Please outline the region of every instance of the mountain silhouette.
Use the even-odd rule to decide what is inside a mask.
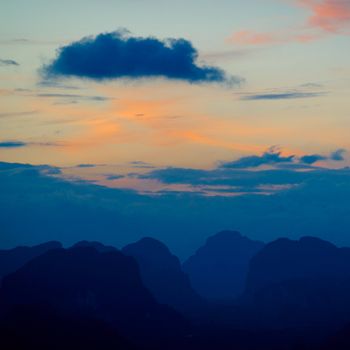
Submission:
[[[117,251],[112,251],[101,253],[90,247],[75,247],[77,248],[52,250],[32,260],[15,272],[5,277],[0,292],[0,296],[5,310],[14,305],[46,305],[55,311],[72,316],[87,315],[98,318],[116,327],[122,335],[129,336],[140,341],[144,339],[156,339],[186,332],[187,323],[182,317],[170,308],[159,304],[145,287],[142,282],[137,263],[132,257],[128,257]]]
[[[3,349],[14,350],[23,350],[27,349],[44,350],[63,350],[61,349],[74,350],[80,349],[89,350],[135,350],[136,348],[130,345],[128,341],[119,335],[115,329],[104,322],[90,317],[69,317],[58,313],[47,307],[39,306],[27,306],[15,306],[0,319],[0,333],[1,345]]]
[[[126,246],[122,250],[123,254],[133,257],[139,263],[141,276],[144,284],[151,292],[159,303],[169,305],[182,312],[189,313],[197,311],[203,307],[204,303],[200,296],[195,292],[191,286],[189,278],[182,270],[179,259],[171,253],[167,246],[161,242],[155,239],[147,237]]]
[[[350,348],[350,325],[347,325],[347,326],[331,335],[317,350],[349,350]]]
[[[264,243],[257,241],[253,241],[234,231],[222,231],[215,235],[208,238],[204,246],[198,249],[196,253],[183,263],[183,270],[189,275],[192,286],[200,295],[208,299],[233,299],[242,293],[244,289],[250,259],[264,246]]]
[[[54,249],[58,249],[62,247],[61,243],[54,241],[53,241],[30,247],[24,246],[17,247],[13,249],[5,250],[0,250],[0,282],[3,277],[10,273],[12,273],[32,259],[43,254],[48,251]]]
[[[332,328],[337,327],[350,320],[350,248],[338,248],[332,244],[317,238],[305,237],[297,241],[293,241],[289,239],[279,239],[267,245],[251,259],[247,282],[247,286],[243,298],[251,307],[254,312],[265,325],[269,323],[281,327],[307,327],[311,326]]]

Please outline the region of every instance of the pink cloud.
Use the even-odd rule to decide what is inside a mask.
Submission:
[[[269,32],[261,33],[247,30],[243,30],[235,33],[227,39],[229,43],[247,46],[272,45],[294,42],[301,43],[308,43],[320,39],[321,35],[318,33],[304,33],[296,31],[296,32],[286,32],[275,33]]]
[[[269,45],[288,43],[292,42],[301,43],[309,43],[313,41],[319,40],[329,35],[333,34],[350,35],[350,0],[292,0],[295,4],[304,8],[310,12],[305,25],[300,26],[293,29],[286,30],[282,30],[278,32],[262,32],[247,30],[238,31],[228,38],[229,43],[248,46]]]
[[[333,33],[344,33],[344,29],[346,32],[350,27],[350,0],[298,0],[299,4],[311,10],[311,15],[308,19],[308,23],[310,27],[314,28],[318,28],[326,32]]]
[[[247,45],[263,45],[268,44],[275,43],[277,39],[272,33],[263,33],[255,32],[247,30],[243,30],[235,33],[228,39],[229,42],[238,44]]]

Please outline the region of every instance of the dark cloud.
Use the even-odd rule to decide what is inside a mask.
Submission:
[[[169,39],[162,41],[152,37],[133,37],[121,31],[100,34],[95,37],[86,37],[81,40],[62,47],[58,50],[56,58],[49,64],[43,67],[44,77],[72,77],[87,78],[96,80],[115,79],[134,79],[160,77],[187,81],[193,83],[211,82],[226,83],[240,83],[240,78],[228,77],[222,69],[214,66],[201,66],[197,64],[198,53],[189,40],[181,39]]]
[[[154,170],[146,174],[134,175],[142,179],[152,179],[157,180],[165,184],[181,184],[193,186],[196,191],[200,192],[204,189],[211,188],[211,192],[222,192],[223,188],[227,194],[231,193],[240,194],[255,192],[261,192],[261,186],[270,189],[263,192],[268,193],[274,193],[289,187],[302,184],[308,178],[314,176],[315,173],[311,171],[307,172],[296,171],[295,169],[278,169],[251,171],[246,169],[222,168],[218,168],[210,170],[183,168],[166,168]]]
[[[315,163],[319,161],[327,161],[325,160],[334,161],[343,161],[344,159],[344,155],[347,151],[344,149],[338,149],[333,152],[329,155],[313,154],[309,155],[305,155],[301,157],[298,159],[301,163],[310,164],[310,165]]]
[[[0,142],[0,148],[16,148],[23,147],[27,146],[27,143],[20,141],[4,141]]]
[[[18,148],[30,146],[60,146],[60,144],[59,143],[51,142],[26,142],[14,140],[10,140],[6,141],[0,141],[0,148],[10,148],[8,149],[14,148]]]
[[[96,164],[79,164],[75,167],[80,168],[93,168],[97,166]]]
[[[317,97],[325,95],[325,92],[287,92],[279,93],[281,92],[277,93],[266,93],[262,94],[246,95],[241,97],[241,100],[276,100],[291,99],[295,99],[310,98]]]
[[[339,149],[331,153],[330,157],[329,158],[334,161],[343,161],[344,159],[344,155],[347,151],[344,149]]]
[[[125,177],[123,175],[113,174],[109,174],[111,175],[106,175],[106,180],[117,180]]]
[[[262,156],[254,155],[241,158],[232,162],[225,163],[221,164],[221,167],[226,168],[245,168],[258,167],[264,165],[274,165],[280,163],[288,163],[293,162],[295,156],[293,155],[284,157],[279,150],[275,147],[271,147],[271,148],[261,155]]]
[[[19,63],[13,60],[9,59],[0,59],[0,66],[19,66]]]
[[[313,181],[317,176],[321,176],[331,170],[312,165],[321,160],[331,160],[335,153],[339,158],[343,157],[344,150],[339,150],[332,153],[328,156],[316,154],[305,155],[299,158],[293,155],[283,157],[277,147],[271,147],[260,156],[256,155],[241,158],[232,162],[222,163],[216,168],[210,170],[186,168],[175,168],[171,167],[160,169],[156,169],[145,174],[136,174],[133,176],[142,179],[151,179],[160,181],[161,183],[174,185],[178,184],[192,186],[194,191],[201,193],[216,193],[220,192],[230,194],[242,194],[253,193],[270,194],[287,190],[296,186],[302,186],[305,181]],[[272,168],[266,169],[260,167],[268,164]]]
[[[309,155],[305,155],[299,158],[300,162],[302,163],[309,164],[313,164],[319,161],[326,160],[327,160],[327,157],[319,154],[313,154]]]

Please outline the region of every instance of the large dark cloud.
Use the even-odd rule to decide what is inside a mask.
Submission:
[[[90,78],[96,80],[128,78],[132,79],[160,77],[187,81],[193,83],[209,82],[230,83],[240,82],[239,78],[228,77],[224,71],[218,67],[197,65],[198,52],[189,41],[182,39],[168,39],[163,41],[152,37],[132,37],[120,31],[100,34],[95,37],[86,37],[81,40],[62,47],[58,50],[56,58],[49,64],[44,67],[43,71],[46,76]]]

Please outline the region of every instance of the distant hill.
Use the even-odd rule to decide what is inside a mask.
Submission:
[[[247,286],[243,298],[255,314],[265,325],[269,324],[281,327],[305,327],[309,326],[326,327],[335,327],[342,324],[350,319],[350,248],[338,248],[332,244],[317,238],[305,237],[297,241],[293,241],[289,239],[279,239],[265,246],[251,261],[247,281]]]
[[[189,275],[193,288],[202,296],[208,299],[232,299],[240,295],[244,290],[250,259],[260,250],[264,247],[264,243],[259,241],[253,241],[237,232],[233,231],[222,231],[215,235],[208,238],[204,246],[198,249],[196,253],[183,263],[183,270]]]
[[[144,284],[151,292],[157,300],[160,303],[169,305],[182,312],[189,313],[197,311],[204,306],[204,302],[200,296],[193,290],[188,277],[182,270],[180,262],[178,258],[170,252],[166,245],[159,241],[152,238],[144,238],[137,242],[125,246],[122,251],[125,255],[132,256],[139,263],[141,275]]]
[[[6,309],[14,305],[46,305],[55,311],[72,316],[78,315],[91,315],[109,323],[118,329],[122,335],[135,337],[140,340],[152,338],[156,339],[173,334],[183,333],[187,325],[183,318],[170,308],[158,304],[152,295],[144,286],[141,279],[138,266],[135,260],[117,251],[113,251],[102,253],[91,247],[75,247],[77,248],[52,250],[34,259],[12,274],[5,277],[0,292],[3,305]]]
[[[0,282],[3,277],[10,273],[12,273],[32,259],[43,254],[49,250],[62,248],[61,243],[54,241],[53,241],[30,247],[23,246],[12,249],[4,250],[0,250]]]

